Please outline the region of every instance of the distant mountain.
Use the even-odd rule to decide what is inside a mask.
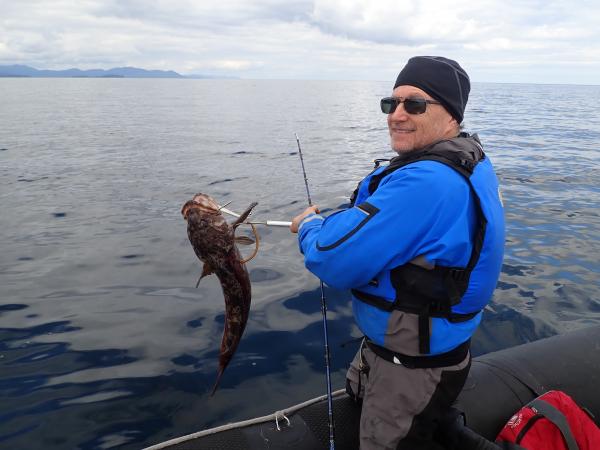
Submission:
[[[125,67],[113,68],[108,70],[100,69],[82,70],[75,68],[64,70],[40,70],[24,65],[0,65],[0,77],[52,77],[83,78],[87,77],[94,78],[214,78],[209,76],[195,75],[188,77],[182,75],[174,71],[148,70],[132,67]]]

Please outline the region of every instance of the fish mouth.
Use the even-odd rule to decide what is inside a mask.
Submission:
[[[183,205],[181,212],[185,219],[187,219],[188,214],[191,209],[196,209],[208,214],[217,215],[221,214],[219,205],[213,198],[206,194],[198,193],[190,200]]]

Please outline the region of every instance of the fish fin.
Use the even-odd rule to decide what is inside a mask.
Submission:
[[[203,277],[204,279],[204,277],[214,273],[214,271],[210,265],[206,263],[205,263],[201,274],[197,282],[195,287],[198,288],[200,282]]]
[[[235,238],[235,242],[241,245],[251,245],[255,243],[256,242],[252,239],[248,237],[244,236],[240,236]]]
[[[258,204],[257,202],[253,202],[240,216],[232,225],[233,229],[234,229],[247,219],[251,212],[254,207]]]
[[[220,368],[218,372],[217,377],[210,394],[210,397],[214,396],[215,393],[218,387],[222,376],[224,372],[224,369]]]

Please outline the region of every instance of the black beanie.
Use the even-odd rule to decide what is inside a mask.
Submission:
[[[421,89],[440,102],[446,109],[460,124],[462,121],[470,89],[470,80],[464,69],[455,61],[443,57],[433,56],[416,56],[409,60],[398,76],[394,88],[403,85],[410,85]]]

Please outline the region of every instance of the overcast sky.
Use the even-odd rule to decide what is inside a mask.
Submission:
[[[473,81],[600,84],[600,2],[596,0],[555,1],[541,0],[271,0],[0,0],[0,64],[26,64],[37,68],[58,69],[77,67],[85,69],[124,66],[171,70],[184,74],[228,75],[245,78],[372,80],[392,80],[409,57],[415,55],[441,55],[458,60],[469,72]]]

